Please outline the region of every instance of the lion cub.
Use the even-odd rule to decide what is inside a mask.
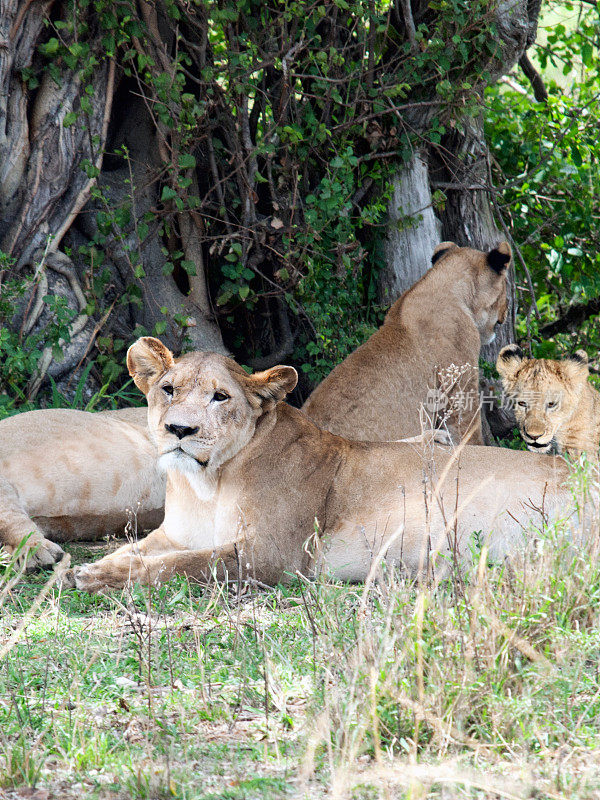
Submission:
[[[591,386],[588,380],[589,374],[588,357],[584,350],[579,350],[572,356],[559,360],[525,358],[521,349],[513,343],[500,350],[497,366],[505,391],[515,402],[515,413],[520,432],[530,451],[545,453],[553,450],[576,458],[584,451],[597,455],[600,442],[600,393]]]
[[[307,399],[302,409],[319,427],[354,440],[389,441],[419,433],[423,427],[446,427],[456,442],[470,431],[470,444],[483,444],[479,404],[478,363],[481,345],[491,343],[495,337],[495,327],[504,322],[507,312],[507,272],[512,256],[510,245],[506,241],[487,253],[443,241],[434,251],[431,269],[392,305],[381,328],[331,372]]]

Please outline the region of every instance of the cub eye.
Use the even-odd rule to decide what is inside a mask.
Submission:
[[[174,393],[174,387],[170,384],[166,384],[161,387],[164,392],[170,397],[172,397]]]
[[[216,391],[213,396],[211,400],[218,402],[222,402],[230,398],[230,397],[227,393],[219,391]]]
[[[557,407],[558,403],[557,401],[548,401],[546,405],[547,409],[552,410],[550,409],[554,409]]]
[[[520,401],[517,401],[517,405],[520,407],[527,408],[527,402],[522,400],[518,400]]]

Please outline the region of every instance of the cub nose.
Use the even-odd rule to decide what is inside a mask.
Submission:
[[[524,433],[532,440],[535,441],[540,438],[542,434],[541,432],[533,434],[530,430],[524,429]]]
[[[169,432],[175,435],[180,440],[187,436],[192,435],[198,432],[199,428],[197,427],[190,427],[182,425],[170,424],[166,424],[165,429]]]

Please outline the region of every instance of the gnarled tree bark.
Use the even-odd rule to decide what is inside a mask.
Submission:
[[[46,350],[30,388],[33,395],[47,374],[68,382],[89,355],[100,330],[127,341],[140,331],[159,330],[172,349],[183,345],[223,352],[233,348],[243,361],[267,366],[270,359],[289,357],[301,331],[318,338],[310,320],[286,301],[302,277],[304,246],[293,239],[305,223],[306,197],[322,181],[313,164],[329,165],[332,153],[311,163],[294,161],[282,135],[294,135],[294,117],[309,106],[316,121],[334,136],[358,121],[364,107],[364,134],[356,149],[378,158],[377,145],[367,130],[384,112],[368,113],[373,86],[394,86],[394,70],[418,54],[423,28],[433,28],[440,13],[424,0],[407,0],[390,8],[390,33],[378,59],[374,49],[380,45],[369,25],[364,25],[364,41],[349,34],[351,14],[331,5],[318,27],[329,50],[349,51],[364,67],[364,80],[352,79],[346,99],[335,92],[348,75],[333,58],[326,74],[316,75],[306,54],[311,44],[272,9],[269,21],[282,34],[259,39],[247,74],[262,76],[252,97],[235,80],[227,92],[212,72],[217,63],[212,48],[210,10],[175,0],[180,16],[175,22],[163,0],[130,0],[129,17],[140,25],[127,45],[139,61],[123,61],[123,51],[105,57],[102,25],[96,5],[54,0],[0,0],[0,248],[14,259],[16,271],[30,282],[30,295],[12,324],[19,330],[27,316],[30,330],[40,329],[46,317],[28,318],[28,309],[39,306],[40,286],[67,297],[75,315],[62,363],[54,362]],[[396,171],[378,293],[380,301],[390,303],[428,268],[433,247],[442,238],[487,249],[504,237],[495,220],[481,121],[455,109],[447,115],[447,132],[438,146],[427,145],[429,125],[444,103],[434,84],[414,84],[411,95],[396,105],[389,97],[385,135],[393,125],[421,142],[411,162]],[[481,47],[467,68],[476,76],[473,92],[508,71],[534,39],[540,3],[536,0],[502,0],[478,11],[497,30],[495,53]],[[256,277],[258,300],[244,306],[246,286],[234,286],[228,297],[237,298],[237,307],[218,297],[222,266],[234,243],[239,249],[240,269]],[[62,48],[73,48],[82,29],[96,67],[86,77],[59,55],[52,59],[52,73],[38,45],[56,40]],[[184,122],[171,90],[177,81],[185,81],[185,97],[203,110],[192,151],[182,152]],[[235,59],[250,57],[244,49],[245,21],[234,13],[222,34]],[[76,285],[89,300],[99,269],[110,274],[102,304],[83,307]],[[181,156],[193,152],[196,166],[187,168],[187,188],[176,180]],[[121,211],[119,230],[104,231],[97,214]],[[492,361],[499,346],[512,338],[512,318],[485,357]],[[76,26],[52,30],[53,21],[77,13]],[[432,192],[440,187],[446,196],[445,208],[432,209]],[[369,198],[369,182],[352,198],[355,209]],[[85,253],[93,244],[101,253],[101,266]],[[354,105],[359,110],[342,123],[335,120]],[[156,111],[160,105],[178,124],[173,125]],[[300,105],[292,86],[305,93]],[[196,205],[178,202],[193,195]]]

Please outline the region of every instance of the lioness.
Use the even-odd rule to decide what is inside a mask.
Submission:
[[[29,412],[0,421],[0,544],[13,551],[32,531],[29,546],[37,548],[31,563],[46,566],[61,558],[63,550],[55,543],[82,538],[89,539],[122,532],[128,509],[137,510],[141,528],[160,518],[164,497],[164,478],[158,473],[146,424],[146,409],[132,409],[91,414],[72,410],[49,410]],[[305,403],[305,410],[323,426],[356,438],[383,440],[420,432],[418,408],[434,378],[434,366],[469,361],[476,365],[480,339],[487,341],[493,338],[494,324],[505,318],[505,274],[511,251],[505,242],[487,255],[446,242],[435,249],[432,270],[393,306],[382,329],[334,371]],[[461,380],[450,387],[450,396],[471,387],[471,408],[456,420],[460,434],[475,413],[474,441],[481,441],[477,400],[476,366],[472,367],[467,387]]]
[[[88,591],[124,586],[130,581],[163,582],[176,573],[207,580],[213,567],[230,578],[250,576],[270,585],[297,571],[307,575],[324,566],[339,580],[364,580],[374,560],[382,556],[414,573],[426,568],[441,569],[448,558],[463,559],[473,542],[473,531],[489,538],[490,552],[498,558],[519,548],[526,540],[528,523],[569,507],[569,492],[562,487],[568,469],[562,460],[495,448],[464,446],[456,459],[449,450],[435,447],[430,463],[419,447],[405,443],[370,443],[350,441],[320,429],[301,412],[280,401],[296,385],[297,375],[293,367],[279,366],[250,376],[231,359],[212,353],[191,353],[176,359],[159,340],[144,336],[129,349],[126,362],[136,384],[147,395],[149,427],[168,477],[164,523],[141,542],[127,545],[95,563],[74,569],[75,586]]]
[[[525,358],[521,349],[516,345],[508,345],[500,351],[496,367],[502,379],[504,390],[515,402],[514,411],[521,435],[530,451],[547,453],[553,450],[577,458],[584,451],[596,455],[600,444],[600,393],[590,385],[588,359],[586,352],[581,349],[569,357],[559,360]]]
[[[331,372],[307,399],[302,410],[320,427],[351,439],[387,441],[418,433],[424,427],[436,427],[444,423],[454,440],[458,441],[471,429],[470,444],[483,444],[479,406],[478,363],[481,345],[493,342],[496,326],[505,320],[507,309],[506,287],[508,266],[512,257],[510,245],[505,241],[487,253],[443,241],[434,251],[431,269],[392,305],[381,328]],[[434,419],[422,421],[421,414],[424,405]],[[436,419],[435,408],[440,398],[443,402]],[[434,392],[442,389],[442,398]]]
[[[30,566],[47,566],[61,559],[63,551],[56,542],[99,538],[108,534],[122,534],[128,511],[135,512],[139,529],[155,527],[162,520],[166,477],[157,467],[155,449],[147,431],[147,408],[131,408],[118,411],[94,413],[67,409],[52,409],[27,412],[0,421],[0,543],[10,552],[14,551],[29,534]]]

